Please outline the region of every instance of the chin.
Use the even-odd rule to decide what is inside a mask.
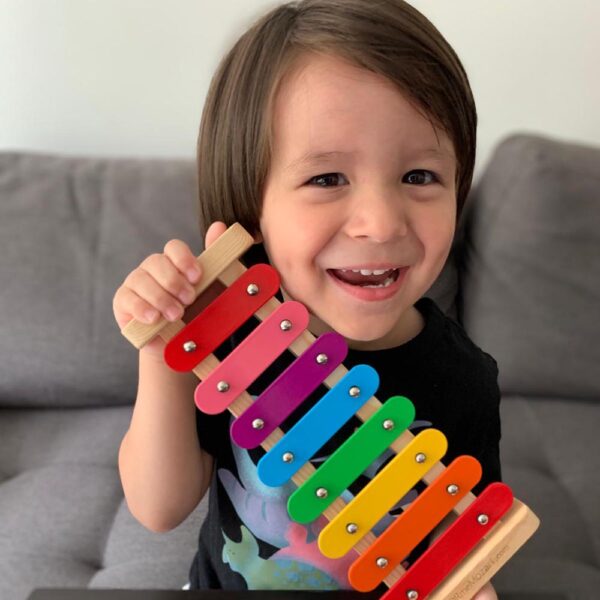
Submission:
[[[311,315],[309,327],[310,330],[316,337],[326,332],[334,331],[342,336],[352,345],[352,342],[356,342],[360,345],[377,341],[387,337],[396,325],[396,321],[392,320],[386,323],[382,322],[381,315],[373,316],[364,316],[359,317],[354,315],[350,318],[345,318],[338,314],[329,315],[332,318],[327,318],[327,315],[320,316],[307,305]]]
[[[351,343],[352,342],[364,343],[377,341],[389,334],[389,328],[382,328],[380,323],[372,327],[367,324],[363,323],[359,325],[354,325],[346,323],[337,323],[329,328],[332,329],[341,335]]]

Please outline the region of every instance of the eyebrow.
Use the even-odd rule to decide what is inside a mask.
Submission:
[[[297,168],[330,161],[343,156],[347,156],[355,154],[354,152],[332,151],[327,152],[308,152],[304,154],[297,159],[291,162],[284,170],[293,170]]]
[[[442,149],[436,148],[428,148],[424,149],[421,149],[415,152],[415,155],[419,156],[430,157],[436,159],[451,159],[455,158],[454,154]]]
[[[308,152],[302,155],[297,159],[291,162],[285,169],[286,171],[322,163],[325,163],[344,156],[352,156],[356,152],[332,151],[325,152]],[[437,148],[422,148],[410,153],[419,158],[429,158],[441,161],[452,160],[456,159],[453,154],[445,150]]]

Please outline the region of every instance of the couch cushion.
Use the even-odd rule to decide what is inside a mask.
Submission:
[[[0,438],[3,444],[0,459],[0,521],[2,525],[0,536],[0,597],[22,599],[36,586],[85,585],[100,567],[107,538],[122,498],[122,492],[116,466],[116,458],[119,442],[126,429],[131,410],[130,407],[73,410],[0,409]]]
[[[199,528],[206,511],[204,501],[177,530],[164,534],[152,534],[136,522],[126,508],[116,465],[119,443],[128,425],[131,413],[131,407],[108,407],[95,409],[0,409],[0,437],[2,444],[0,461],[0,599],[24,600],[34,587],[154,587],[179,588],[187,581],[187,573],[197,546]]]
[[[503,479],[514,489],[515,495],[532,509],[542,521],[539,530],[519,552],[519,556],[533,558],[554,559],[593,566],[600,572],[600,481],[600,456],[596,450],[598,434],[598,404],[576,400],[538,397],[534,400],[519,396],[504,396],[501,405],[502,430],[501,455],[503,470]]]
[[[597,598],[600,587],[600,570],[584,563],[552,558],[531,558],[518,553],[500,571],[493,579],[495,589],[500,592],[499,599],[508,598],[515,594],[515,598],[535,600],[589,600]]]
[[[89,587],[94,588],[167,589],[179,589],[188,582],[189,569],[197,548],[199,532],[207,510],[208,494],[200,504],[181,525],[169,532],[158,534],[144,529],[131,515],[124,501],[118,510],[108,536],[104,550],[102,568],[96,572],[89,582]]]
[[[600,150],[527,135],[517,135],[506,140],[498,147],[471,197],[464,257],[462,318],[466,329],[476,343],[495,357],[499,363],[501,388],[504,392],[536,396],[577,397],[600,401],[600,311]]]
[[[136,380],[136,353],[119,332],[112,315],[112,296],[126,275],[149,253],[160,251],[170,238],[178,237],[190,243],[195,252],[200,251],[195,204],[196,200],[194,161],[87,159],[16,153],[0,153],[0,282],[0,406],[81,406],[131,403],[134,396]]]

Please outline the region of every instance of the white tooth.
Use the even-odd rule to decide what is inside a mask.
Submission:
[[[384,274],[387,270],[388,269],[383,269],[381,270],[373,270],[373,275],[380,275]]]
[[[383,283],[379,284],[366,285],[362,287],[371,288],[383,288],[388,287],[394,282],[394,278],[392,277],[388,277]]]
[[[361,275],[368,276],[372,275],[373,273],[373,271],[366,269],[361,269],[360,271]]]

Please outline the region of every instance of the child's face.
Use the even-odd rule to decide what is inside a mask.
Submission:
[[[280,272],[285,294],[304,303],[314,316],[310,326],[317,335],[330,328],[364,348],[392,347],[416,335],[415,323],[422,323],[413,304],[426,292],[441,270],[449,252],[455,228],[456,208],[455,174],[456,162],[452,143],[444,132],[435,129],[387,79],[332,57],[309,55],[284,81],[276,99],[273,117],[273,157],[265,189],[260,225],[265,247],[274,267]]]

